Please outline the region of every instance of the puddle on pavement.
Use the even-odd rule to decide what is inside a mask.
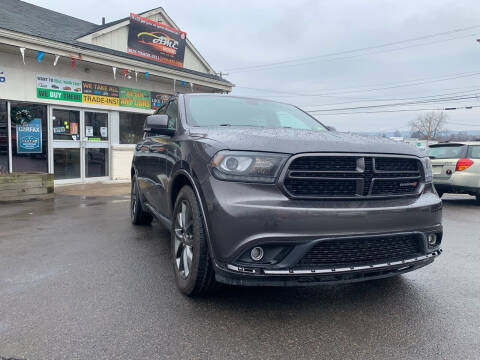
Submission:
[[[107,204],[107,202],[103,202],[97,201],[98,202],[84,203],[79,204],[79,207],[82,208],[93,206],[103,205]]]

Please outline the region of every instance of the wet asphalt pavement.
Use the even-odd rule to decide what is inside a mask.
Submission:
[[[446,196],[444,211],[444,252],[432,265],[400,277],[356,284],[300,288],[225,288],[212,298],[189,299],[177,292],[168,258],[169,250],[168,233],[155,223],[152,227],[134,227],[129,223],[128,197],[121,186],[109,196],[99,188],[89,197],[82,196],[82,191],[63,192],[53,201],[6,205],[0,204],[0,356],[24,359],[255,359],[480,359],[480,207],[468,196]]]

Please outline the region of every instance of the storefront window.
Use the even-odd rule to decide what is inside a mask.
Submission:
[[[8,173],[9,169],[8,146],[8,114],[7,101],[3,100],[0,100],[0,174],[4,173]]]
[[[91,141],[108,141],[108,114],[104,113],[89,112],[85,112],[85,138]]]
[[[55,109],[53,115],[52,119],[53,127],[53,140],[80,140],[79,123],[80,112],[78,111],[65,110],[59,109]]]
[[[147,115],[143,114],[127,113],[121,111],[119,121],[120,119],[120,144],[136,144],[142,140],[143,136],[143,129],[145,120]]]
[[[15,102],[11,102],[11,134],[12,156],[12,166],[13,172],[48,172],[48,144],[47,111],[47,106],[38,104]]]

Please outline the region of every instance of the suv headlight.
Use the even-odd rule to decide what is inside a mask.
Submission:
[[[424,170],[425,180],[426,183],[432,183],[433,179],[433,175],[431,159],[429,157],[425,157],[421,159],[422,161],[423,166]]]
[[[266,183],[271,184],[275,182],[282,167],[289,155],[272,153],[261,153],[238,151],[219,151],[212,159],[210,164],[214,177],[220,180],[245,182]]]

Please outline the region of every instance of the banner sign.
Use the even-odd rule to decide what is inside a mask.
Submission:
[[[34,118],[29,122],[23,125],[16,124],[17,153],[21,154],[32,153],[42,153],[42,135],[41,118]]]
[[[137,108],[147,109],[151,109],[151,95],[150,91],[128,88],[120,87],[119,95],[120,99],[120,106],[132,107]]]
[[[171,95],[166,94],[162,93],[155,92],[151,92],[151,109],[153,109],[155,110],[159,108],[167,101],[171,98]]]
[[[128,38],[128,45],[127,52],[130,54],[179,67],[183,67],[184,58],[186,43],[186,33],[163,24],[135,14],[131,13],[130,20]]]
[[[78,80],[56,77],[45,75],[36,75],[37,91],[37,98],[60,100],[65,101],[78,102],[82,102],[82,82]]]
[[[49,76],[51,75],[36,75],[37,89],[37,97],[44,99],[51,99],[67,101],[81,102],[99,105],[129,107],[150,110],[150,109],[157,110],[164,102],[169,100],[172,95],[146,90],[130,88],[92,82]],[[61,129],[53,129],[57,133],[61,133]]]
[[[110,85],[83,81],[82,84],[83,91],[82,102],[102,105],[119,106],[119,87]]]

